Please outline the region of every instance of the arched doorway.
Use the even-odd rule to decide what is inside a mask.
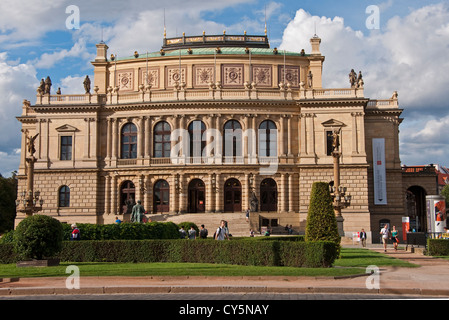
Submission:
[[[133,182],[129,180],[125,180],[121,185],[120,190],[120,206],[122,209],[122,214],[130,214],[135,203],[135,186]]]
[[[277,211],[277,196],[278,198],[277,186],[276,182],[272,179],[271,178],[267,178],[262,181],[260,185],[260,210],[263,211]]]
[[[167,181],[165,180],[158,180],[155,184],[153,190],[153,207],[154,213],[163,212],[169,212],[169,202],[170,194],[169,185]]]
[[[427,193],[423,187],[417,186],[412,186],[407,189],[406,194],[406,206],[407,214],[410,218],[410,228],[411,230],[415,229],[416,232],[427,232],[427,224],[426,201],[426,197]]]
[[[226,181],[224,187],[224,212],[242,212],[242,188],[240,182],[236,178],[231,178]]]
[[[194,179],[189,183],[188,190],[188,209],[190,213],[200,213],[205,212],[205,187],[204,182],[200,179]]]

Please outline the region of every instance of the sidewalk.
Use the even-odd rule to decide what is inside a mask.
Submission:
[[[366,275],[342,278],[324,277],[215,277],[201,276],[179,277],[152,276],[144,277],[80,277],[80,289],[66,289],[66,277],[5,279],[0,284],[0,296],[19,295],[86,294],[128,294],[151,293],[260,293],[264,292],[273,293],[317,293],[390,294],[418,295],[422,297],[431,296],[449,297],[449,261],[425,256],[419,253],[412,253],[401,250],[395,252],[390,248],[387,253],[391,257],[403,259],[422,267],[416,268],[380,268],[380,279],[378,288],[368,289],[365,283],[374,276]],[[373,246],[371,250],[383,252],[382,248]]]

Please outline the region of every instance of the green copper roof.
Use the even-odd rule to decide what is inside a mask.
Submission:
[[[214,55],[216,48],[192,48],[190,53],[185,49],[172,50],[168,50],[164,52],[164,56],[169,57],[189,56],[198,55]],[[245,52],[246,48],[238,47],[220,47],[220,53],[216,53],[217,56],[222,55],[250,55]],[[267,48],[249,48],[251,55],[275,55],[273,51],[275,49]],[[282,50],[278,50],[276,55],[283,56],[284,54],[287,56],[309,56],[309,54],[302,54],[298,52],[286,51]],[[162,57],[161,52],[153,52],[151,53],[139,53],[138,59],[147,58],[153,58]],[[118,57],[117,61],[120,61],[136,59],[134,56],[130,56],[126,57]]]

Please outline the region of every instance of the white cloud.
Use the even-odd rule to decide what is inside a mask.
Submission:
[[[290,22],[285,30],[281,47],[290,50],[299,50],[303,49],[310,51],[309,39],[313,36],[315,25],[319,36],[322,40],[321,49],[322,54],[326,56],[323,73],[323,85],[331,87],[349,87],[347,75],[352,68],[363,73],[365,85],[365,95],[374,98],[389,98],[394,90],[398,90],[401,104],[409,108],[420,108],[424,106],[429,106],[436,109],[448,107],[449,95],[446,89],[449,85],[449,74],[440,71],[449,69],[449,22],[449,5],[442,3],[434,5],[430,5],[411,12],[408,16],[401,18],[397,16],[389,20],[383,30],[369,30],[357,31],[345,26],[343,18],[339,17],[330,18],[313,16],[303,10],[298,10],[294,19]]]
[[[73,46],[70,50],[64,49],[50,53],[46,53],[42,54],[40,58],[37,59],[33,62],[36,68],[40,68],[47,69],[53,67],[61,61],[67,58],[73,57],[82,60],[90,58],[91,56],[88,51],[84,39],[79,39]]]
[[[31,100],[34,104],[35,95],[38,84],[36,77],[36,71],[33,66],[26,64],[9,63],[7,54],[4,52],[0,54],[0,95],[1,99],[0,112],[0,146],[1,153],[0,156],[2,175],[8,174],[12,171],[18,169],[20,154],[17,154],[17,147],[20,146],[21,138],[20,132],[21,126],[19,122],[15,117],[21,115],[22,111],[22,103],[24,99]]]
[[[449,102],[449,73],[444,71],[449,70],[449,5],[445,3],[425,6],[410,12],[407,16],[401,17],[396,16],[390,19],[382,30],[354,30],[344,24],[344,18],[338,17],[333,18],[313,16],[302,9],[297,11],[295,18],[289,23],[284,32],[281,48],[298,51],[303,48],[310,53],[310,39],[313,35],[316,24],[317,33],[321,39],[321,52],[326,58],[323,71],[323,87],[349,87],[348,74],[352,68],[363,73],[365,85],[365,96],[375,99],[389,98],[394,90],[398,90],[400,107],[404,109],[407,116],[401,126],[400,141],[401,160],[405,164],[436,163],[447,164],[449,157],[449,141],[446,137],[449,127],[449,116],[448,112]],[[383,4],[384,9],[391,5],[391,1]]]

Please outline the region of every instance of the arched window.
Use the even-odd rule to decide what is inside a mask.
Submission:
[[[68,186],[64,185],[65,186],[61,186],[58,193],[58,199],[59,197],[58,206],[61,207],[69,207],[70,205],[70,189]]]
[[[127,123],[122,127],[121,134],[121,158],[124,159],[133,159],[137,158],[137,127],[132,123]]]
[[[277,128],[274,122],[270,120],[265,120],[260,124],[259,129],[259,157],[277,157]]]
[[[171,135],[171,128],[169,124],[165,121],[161,121],[155,124],[153,137],[154,141],[153,146],[154,144],[154,157],[159,158],[166,158],[170,157],[171,143],[170,139]]]
[[[188,129],[189,136],[190,140],[190,145],[189,156],[195,158],[196,160],[201,159],[202,153],[206,145],[206,140],[203,134],[206,128],[204,123],[199,120],[194,120],[189,124]]]
[[[225,123],[223,130],[224,130],[223,137],[223,155],[225,156],[225,160],[228,158],[232,159],[234,157],[242,157],[242,131],[241,126],[239,122],[235,120],[230,120]]]

